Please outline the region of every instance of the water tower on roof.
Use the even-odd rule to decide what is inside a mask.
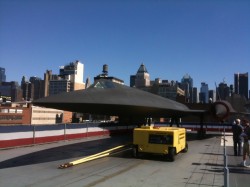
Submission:
[[[105,64],[103,66],[103,71],[102,71],[104,76],[108,76],[108,66],[109,65]]]
[[[102,73],[95,77],[94,78],[94,84],[100,80],[101,79],[106,79],[111,81],[114,82],[121,84],[124,84],[124,81],[118,78],[111,76],[113,77],[108,76],[108,66],[109,65],[105,64],[104,63]]]

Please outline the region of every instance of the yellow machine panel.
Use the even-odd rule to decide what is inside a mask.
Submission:
[[[133,134],[133,153],[136,158],[140,153],[149,153],[167,155],[169,156],[170,160],[174,161],[174,158],[176,154],[182,151],[187,153],[188,147],[186,140],[186,132],[185,128],[167,127],[142,126],[141,128],[135,128]]]

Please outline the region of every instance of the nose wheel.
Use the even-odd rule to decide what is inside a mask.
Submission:
[[[134,145],[136,146],[133,146],[132,152],[132,156],[135,158],[138,158],[138,146]]]

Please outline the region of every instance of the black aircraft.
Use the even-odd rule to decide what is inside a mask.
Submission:
[[[130,122],[145,122],[145,118],[160,117],[172,118],[174,119],[183,117],[189,115],[193,115],[200,116],[201,122],[201,128],[203,128],[202,121],[204,115],[212,115],[220,121],[226,119],[230,113],[235,113],[235,111],[229,103],[225,101],[214,102],[210,110],[191,110],[186,105],[151,93],[112,82],[109,80],[102,79],[84,90],[80,90],[53,95],[36,100],[32,103],[35,105],[69,111],[82,113],[97,114],[112,116],[119,116],[119,119],[129,119]]]

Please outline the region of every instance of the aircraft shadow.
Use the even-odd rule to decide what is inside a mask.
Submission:
[[[49,162],[61,160],[70,159],[74,160],[74,158],[84,157],[87,156],[101,152],[114,147],[122,144],[126,144],[129,141],[131,141],[128,136],[124,136],[118,135],[120,136],[113,136],[110,138],[101,139],[97,140],[78,143],[67,145],[51,148],[31,153],[13,158],[0,162],[0,169],[2,169],[23,166]]]

